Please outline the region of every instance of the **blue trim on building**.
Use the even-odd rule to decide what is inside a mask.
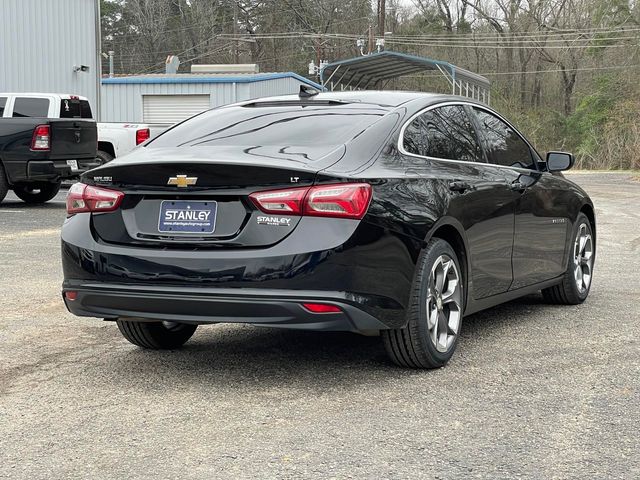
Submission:
[[[103,85],[114,84],[204,84],[227,83],[249,83],[286,78],[292,78],[322,91],[324,88],[320,85],[304,77],[293,72],[283,72],[281,73],[247,74],[234,76],[230,75],[213,75],[209,76],[200,74],[179,74],[180,76],[130,76],[122,77],[104,78],[100,81]]]

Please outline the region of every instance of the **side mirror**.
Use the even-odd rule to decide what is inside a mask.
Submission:
[[[572,154],[564,152],[548,152],[547,155],[546,162],[547,170],[550,172],[562,171],[570,169],[574,163],[574,158]]]

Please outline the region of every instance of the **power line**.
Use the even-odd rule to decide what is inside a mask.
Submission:
[[[595,67],[585,67],[572,69],[570,68],[564,70],[565,72],[588,71],[609,70],[613,70],[626,69],[640,67],[640,64],[635,64],[631,65],[617,66]],[[512,75],[529,74],[552,73],[560,73],[564,71],[561,69],[554,69],[552,70],[536,70],[530,71],[508,72],[489,72],[480,74],[484,76],[499,75]]]
[[[478,74],[484,76],[506,76],[510,75],[533,74],[562,73],[563,69],[551,69],[549,70],[533,70],[509,72],[485,72]],[[622,65],[616,66],[594,67],[568,68],[563,71],[567,72],[588,71],[619,70],[640,67],[640,64],[634,64],[632,65]],[[441,78],[441,75],[431,74],[427,74],[425,75],[407,75],[403,78],[422,78],[426,77],[437,78]]]
[[[640,46],[637,44],[633,45],[627,44],[615,44],[595,45],[591,44],[571,45],[490,45],[458,44],[448,44],[432,42],[422,42],[396,41],[387,36],[386,42],[390,44],[394,44],[412,46],[435,47],[452,48],[483,49],[511,49],[515,50],[522,49],[562,49],[560,50],[573,49],[602,48],[611,48],[622,47],[626,48]]]
[[[578,41],[609,41],[636,40],[640,39],[640,35],[626,36],[591,37],[592,38],[578,37],[571,39],[562,39],[552,38],[550,39],[543,37],[539,39],[525,39],[496,36],[492,39],[459,38],[449,37],[422,38],[403,36],[394,36],[387,36],[390,40],[413,41],[422,41],[446,43],[462,43],[467,44],[471,42],[474,44],[507,44],[542,43],[546,44],[551,43],[564,43]]]

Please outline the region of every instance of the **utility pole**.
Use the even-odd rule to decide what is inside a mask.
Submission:
[[[369,25],[368,32],[368,54],[372,54],[374,47],[374,39],[373,30],[371,25]]]
[[[386,4],[386,0],[378,0],[378,22],[379,36],[384,39],[385,33],[385,22]]]
[[[114,56],[115,52],[113,50],[109,50],[108,52],[109,68],[109,78],[113,78],[114,74]]]
[[[239,62],[238,27],[238,9],[237,0],[233,0],[233,8],[234,40],[234,64],[238,64]]]

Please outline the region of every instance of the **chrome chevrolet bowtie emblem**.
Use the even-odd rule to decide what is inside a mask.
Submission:
[[[167,184],[170,185],[175,185],[181,188],[185,188],[190,185],[195,185],[197,181],[198,177],[189,177],[186,175],[177,175],[174,177],[169,177]]]

